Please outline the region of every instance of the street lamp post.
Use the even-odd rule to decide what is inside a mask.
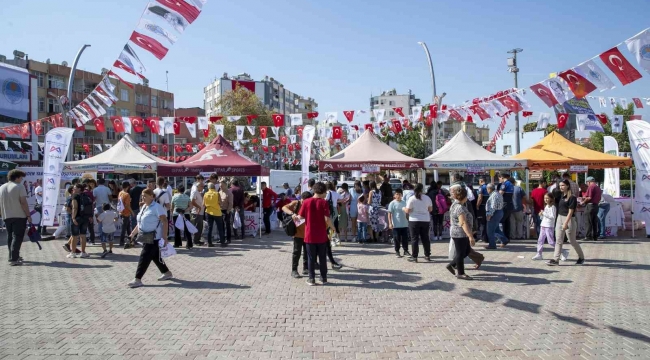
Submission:
[[[517,66],[517,54],[524,50],[520,48],[516,48],[508,51],[509,54],[513,54],[513,58],[508,58],[508,71],[514,73],[514,78],[515,88],[518,88],[518,75],[519,69]],[[515,154],[520,154],[520,139],[519,116],[518,111],[515,115],[515,133],[516,137],[515,142]]]
[[[69,77],[67,93],[68,98],[67,105],[67,109],[61,108],[64,118],[67,119],[67,126],[71,128],[75,128],[72,118],[67,116],[67,111],[63,110],[71,110],[73,104],[72,100],[73,94],[72,96],[74,78],[76,71],[77,66],[79,59],[86,48],[92,46],[88,44],[84,44],[79,50],[73,62]],[[73,160],[74,148],[74,142],[69,146],[68,155],[68,160],[71,161]],[[60,105],[63,106],[63,104]]]
[[[440,97],[437,96],[435,78],[434,69],[432,63],[431,56],[426,43],[422,42],[417,43],[422,46],[426,54],[430,70],[432,90],[433,89],[432,103],[436,105],[439,110],[443,99],[442,98],[447,94],[443,93]],[[435,153],[437,150],[438,125],[434,118],[434,123],[431,130],[432,134],[432,153]],[[434,170],[434,180],[438,182],[438,174],[437,170]]]

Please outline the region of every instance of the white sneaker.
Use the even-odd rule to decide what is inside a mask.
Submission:
[[[89,258],[89,255],[87,253],[83,252],[79,255],[79,257],[84,258]]]
[[[569,250],[562,250],[561,257],[560,259],[563,261],[567,261],[567,260],[569,256]]]
[[[128,283],[127,285],[131,288],[135,288],[143,286],[143,284],[140,279],[134,279],[134,280]]]
[[[69,253],[67,256],[67,258],[77,258],[78,256],[74,253]]]
[[[543,258],[541,254],[536,254],[533,258],[532,256],[532,260],[543,260]]]
[[[169,271],[166,273],[161,275],[158,279],[158,281],[162,281],[169,280],[173,278],[173,275],[171,271]]]

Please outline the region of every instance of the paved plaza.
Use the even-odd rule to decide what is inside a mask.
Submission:
[[[405,258],[396,258],[390,244],[346,245],[333,249],[344,268],[330,273],[328,286],[307,287],[304,279],[290,278],[291,242],[280,231],[269,237],[234,241],[228,248],[198,248],[181,251],[167,262],[177,280],[158,283],[159,273],[153,264],[144,278],[145,288],[129,289],[125,284],[133,278],[140,249],[116,250],[114,255],[101,260],[99,246],[89,247],[90,259],[66,259],[61,240],[44,242],[42,252],[32,243],[23,244],[24,266],[8,267],[5,235],[0,242],[3,247],[0,269],[0,359],[253,359],[276,358],[339,359],[520,358],[579,359],[650,358],[650,242],[643,238],[582,243],[587,260],[584,266],[576,266],[573,250],[570,262],[554,268],[529,259],[535,254],[533,241],[513,243],[505,250],[485,252],[487,260],[479,271],[469,271],[475,281],[458,281],[444,268],[449,243],[440,241],[433,246],[434,263],[408,263]],[[545,255],[549,257],[552,251],[547,246]]]

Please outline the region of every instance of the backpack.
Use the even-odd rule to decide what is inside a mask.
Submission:
[[[441,215],[447,212],[449,208],[449,206],[447,202],[447,199],[443,193],[439,190],[435,197],[435,204],[437,208],[439,214]]]
[[[326,199],[327,202],[329,207],[330,217],[334,217],[335,213],[336,214],[332,198],[331,191],[328,191],[328,196]]]
[[[284,226],[285,232],[288,236],[293,237],[297,232],[297,228],[293,219],[291,216],[286,215],[282,221]],[[301,205],[299,201],[294,212],[294,213],[298,213],[300,209]]]
[[[80,214],[85,217],[92,217],[94,214],[94,210],[92,201],[88,195],[84,193],[80,194]]]

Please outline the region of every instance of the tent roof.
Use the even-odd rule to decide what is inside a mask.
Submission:
[[[466,170],[473,167],[481,167],[487,169],[508,169],[525,168],[527,164],[526,160],[517,160],[510,158],[506,158],[491,152],[479,145],[465,132],[461,130],[440,149],[428,157],[424,159],[425,167],[433,169],[453,169]]]
[[[407,156],[394,149],[381,141],[370,131],[366,130],[359,138],[343,150],[327,159],[319,161],[319,170],[342,171],[362,170],[363,166],[378,166],[382,169],[418,169],[423,167],[423,161],[418,159]]]
[[[64,163],[65,170],[85,170],[100,171],[105,170],[106,172],[131,173],[156,172],[158,166],[164,164],[172,164],[147,152],[141,148],[133,141],[129,135],[125,134],[123,138],[109,149],[95,156],[85,159],[77,161],[69,161]]]
[[[615,156],[592,150],[569,141],[557,132],[551,132],[550,134],[528,149],[514,156],[515,159],[524,159],[528,160],[528,165],[531,170],[547,170],[568,169],[572,166],[587,166],[592,169],[629,167],[633,165],[630,158]]]
[[[259,164],[236,152],[231,144],[220,135],[219,135],[200,151],[182,162],[175,164],[171,163],[158,167],[158,174],[162,176],[194,176],[200,173],[217,173],[218,176],[251,176],[268,175],[269,170]]]

